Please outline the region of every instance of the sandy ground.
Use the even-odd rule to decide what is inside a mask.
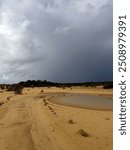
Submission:
[[[102,96],[106,96],[112,98],[112,90],[104,90],[100,88],[83,88],[75,87],[71,89],[69,88],[64,89],[56,88],[25,88],[22,95],[16,95],[12,92],[0,92],[0,150],[112,150],[112,111],[102,111],[90,110],[58,105],[49,102],[48,100],[56,95],[60,93],[84,93],[97,94]],[[90,135],[87,137],[81,136],[79,133],[79,129],[82,129]],[[72,118],[73,124],[69,123]],[[43,89],[43,93],[39,92]]]

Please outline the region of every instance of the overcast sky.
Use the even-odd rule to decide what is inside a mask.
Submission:
[[[112,0],[0,0],[0,82],[3,83],[3,82],[7,83],[18,82],[22,80],[35,79],[46,80],[60,82],[73,82],[96,81],[112,80],[112,49],[113,45],[112,40],[112,29],[113,11]]]

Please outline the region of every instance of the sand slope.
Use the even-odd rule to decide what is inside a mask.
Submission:
[[[77,108],[73,108],[65,106],[62,106],[50,103],[45,105],[44,101],[47,101],[50,97],[49,91],[43,91],[49,94],[40,94],[40,89],[36,89],[24,90],[23,95],[15,95],[10,92],[6,92],[0,93],[0,102],[4,102],[4,104],[0,106],[0,150],[112,150],[112,111],[100,111],[83,109]],[[88,137],[84,137],[79,134],[79,129],[84,129],[90,136]],[[69,124],[68,120],[73,118],[74,124]],[[50,91],[52,93],[51,88]]]

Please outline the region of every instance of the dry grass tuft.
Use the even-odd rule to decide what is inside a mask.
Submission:
[[[89,134],[85,131],[83,129],[79,129],[79,133],[80,135],[85,137],[89,137]]]
[[[3,105],[4,103],[5,102],[0,102],[0,105]]]
[[[104,119],[106,120],[110,120],[110,118],[108,117],[106,118]]]
[[[74,123],[73,119],[71,119],[67,122],[69,122],[69,124],[74,124]]]

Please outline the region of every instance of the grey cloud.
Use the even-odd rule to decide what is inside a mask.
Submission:
[[[0,82],[17,82],[21,80],[36,79],[64,82],[96,81],[108,80],[112,80],[112,0],[100,0],[99,4],[97,0],[67,0],[69,1],[61,0],[32,0],[24,1],[26,0],[16,1],[17,0],[9,1],[7,0],[2,2],[0,14],[0,52],[2,57],[0,61],[1,70],[0,73]]]

